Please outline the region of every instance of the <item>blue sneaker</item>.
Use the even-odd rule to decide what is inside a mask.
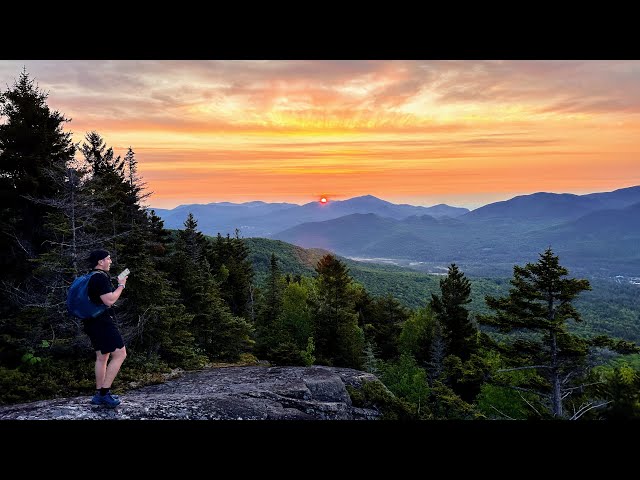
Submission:
[[[96,392],[92,398],[91,403],[95,405],[101,405],[103,404],[113,408],[120,404],[121,402],[119,398],[119,395],[113,394],[110,391],[106,396],[101,396],[99,392]]]
[[[122,401],[110,392],[105,395],[106,396],[101,396],[101,400],[102,404],[103,404],[110,408],[114,408],[120,404],[121,402]]]

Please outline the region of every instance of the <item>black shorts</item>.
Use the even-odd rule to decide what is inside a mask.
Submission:
[[[94,319],[83,320],[84,328],[84,332],[89,336],[94,350],[100,350],[102,354],[110,353],[119,348],[124,348],[124,341],[108,310],[106,312]]]

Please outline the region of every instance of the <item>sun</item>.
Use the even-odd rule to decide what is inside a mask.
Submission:
[[[327,204],[328,202],[328,200],[326,196],[322,196],[320,200],[320,203],[323,204]]]

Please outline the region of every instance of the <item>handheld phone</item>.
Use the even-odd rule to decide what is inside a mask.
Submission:
[[[125,270],[121,272],[118,276],[118,279],[123,279],[129,275],[130,273],[130,271],[127,267]]]

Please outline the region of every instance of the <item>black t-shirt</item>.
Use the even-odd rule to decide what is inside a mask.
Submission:
[[[114,290],[109,274],[100,270],[99,272],[92,275],[89,281],[88,288],[89,297],[92,302],[98,305],[104,304],[103,303],[99,296],[115,291]]]

